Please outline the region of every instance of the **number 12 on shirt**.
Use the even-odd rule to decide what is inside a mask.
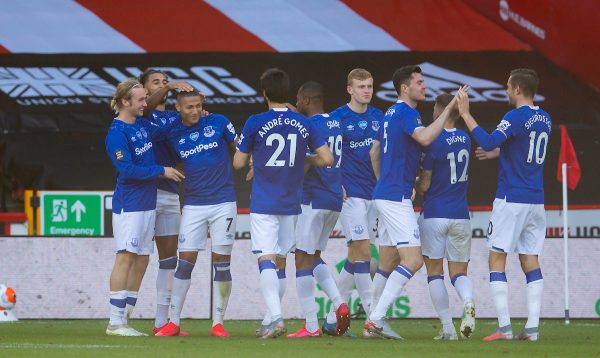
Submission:
[[[456,157],[454,152],[447,153],[447,159],[449,160],[450,168],[450,180],[451,184],[457,183],[457,164],[456,159],[458,159],[458,163],[466,162],[465,163],[463,170],[458,182],[462,182],[467,181],[468,177],[467,171],[468,173],[469,151],[466,149],[461,149]]]

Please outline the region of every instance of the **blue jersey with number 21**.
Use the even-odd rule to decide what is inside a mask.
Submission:
[[[301,213],[301,204],[304,173],[304,164],[306,156],[306,147],[313,151],[326,143],[318,133],[310,120],[302,115],[284,108],[275,108],[266,112],[249,117],[243,128],[237,148],[240,152],[251,154],[253,162],[254,172],[250,209],[251,213],[278,215],[296,215]]]

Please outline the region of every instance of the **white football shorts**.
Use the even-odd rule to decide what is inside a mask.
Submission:
[[[506,200],[496,198],[493,203],[493,208],[488,228],[487,245],[491,250],[499,252],[512,252],[529,255],[538,255],[542,253],[544,240],[546,235],[546,220],[544,204],[529,204],[506,202]]]
[[[354,241],[369,240],[374,244],[376,243],[377,231],[378,230],[377,225],[378,212],[372,200],[350,197],[343,204],[340,216],[343,232],[346,238],[346,242],[349,244]]]
[[[341,213],[339,212],[323,209],[313,209],[311,205],[302,205],[302,213],[298,218],[296,226],[296,250],[300,250],[312,255],[317,251],[325,251],[331,233]]]
[[[377,199],[372,201],[374,202],[379,213],[381,224],[384,228],[385,232],[379,237],[379,245],[384,246],[409,247],[416,247],[421,246],[419,229],[411,199],[403,199],[403,202]]]
[[[426,220],[423,215],[420,215],[418,221],[423,255],[431,259],[440,259],[445,258],[449,261],[456,262],[469,262],[470,256],[472,233],[469,219],[428,218]]]
[[[117,253],[124,252],[129,252],[141,255],[151,255],[154,251],[154,244],[153,240],[156,214],[154,209],[153,210],[143,211],[114,213],[112,215],[113,234],[116,242],[116,249]]]
[[[295,242],[295,228],[298,215],[277,215],[250,213],[250,228],[251,234],[252,252],[259,257],[266,255],[272,255],[285,256],[293,249]]]
[[[173,193],[159,189],[157,191],[156,218],[155,227],[155,235],[157,238],[165,236],[174,236],[178,235],[181,221],[181,208],[178,194]]]
[[[179,236],[178,250],[182,252],[187,252],[205,250],[207,239],[210,233],[212,247],[229,246],[233,245],[236,233],[237,211],[236,202],[228,202],[212,205],[184,205]]]

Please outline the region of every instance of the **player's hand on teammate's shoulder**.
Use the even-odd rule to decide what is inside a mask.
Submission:
[[[166,86],[170,90],[175,90],[187,92],[190,92],[194,90],[194,87],[188,83],[184,81],[177,81],[175,82],[168,82]]]
[[[176,169],[171,167],[164,167],[164,173],[161,177],[172,180],[178,182],[179,182],[184,179],[185,179],[185,176],[180,172]]]
[[[489,151],[484,151],[481,147],[477,147],[475,151],[475,155],[478,160],[488,160],[498,158],[500,153],[500,148],[497,148],[493,150]]]
[[[295,106],[290,103],[285,102],[287,103],[283,104],[289,109],[295,112],[297,112],[297,108]]]

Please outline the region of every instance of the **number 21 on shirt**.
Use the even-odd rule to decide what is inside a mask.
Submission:
[[[283,167],[285,166],[294,167],[295,161],[296,152],[297,134],[291,133],[287,135],[287,140],[289,143],[289,160],[286,164],[286,159],[279,159],[282,153],[286,147],[286,140],[281,134],[277,133],[273,133],[268,136],[265,144],[270,147],[275,146],[275,150],[265,165],[265,166],[270,167]]]

